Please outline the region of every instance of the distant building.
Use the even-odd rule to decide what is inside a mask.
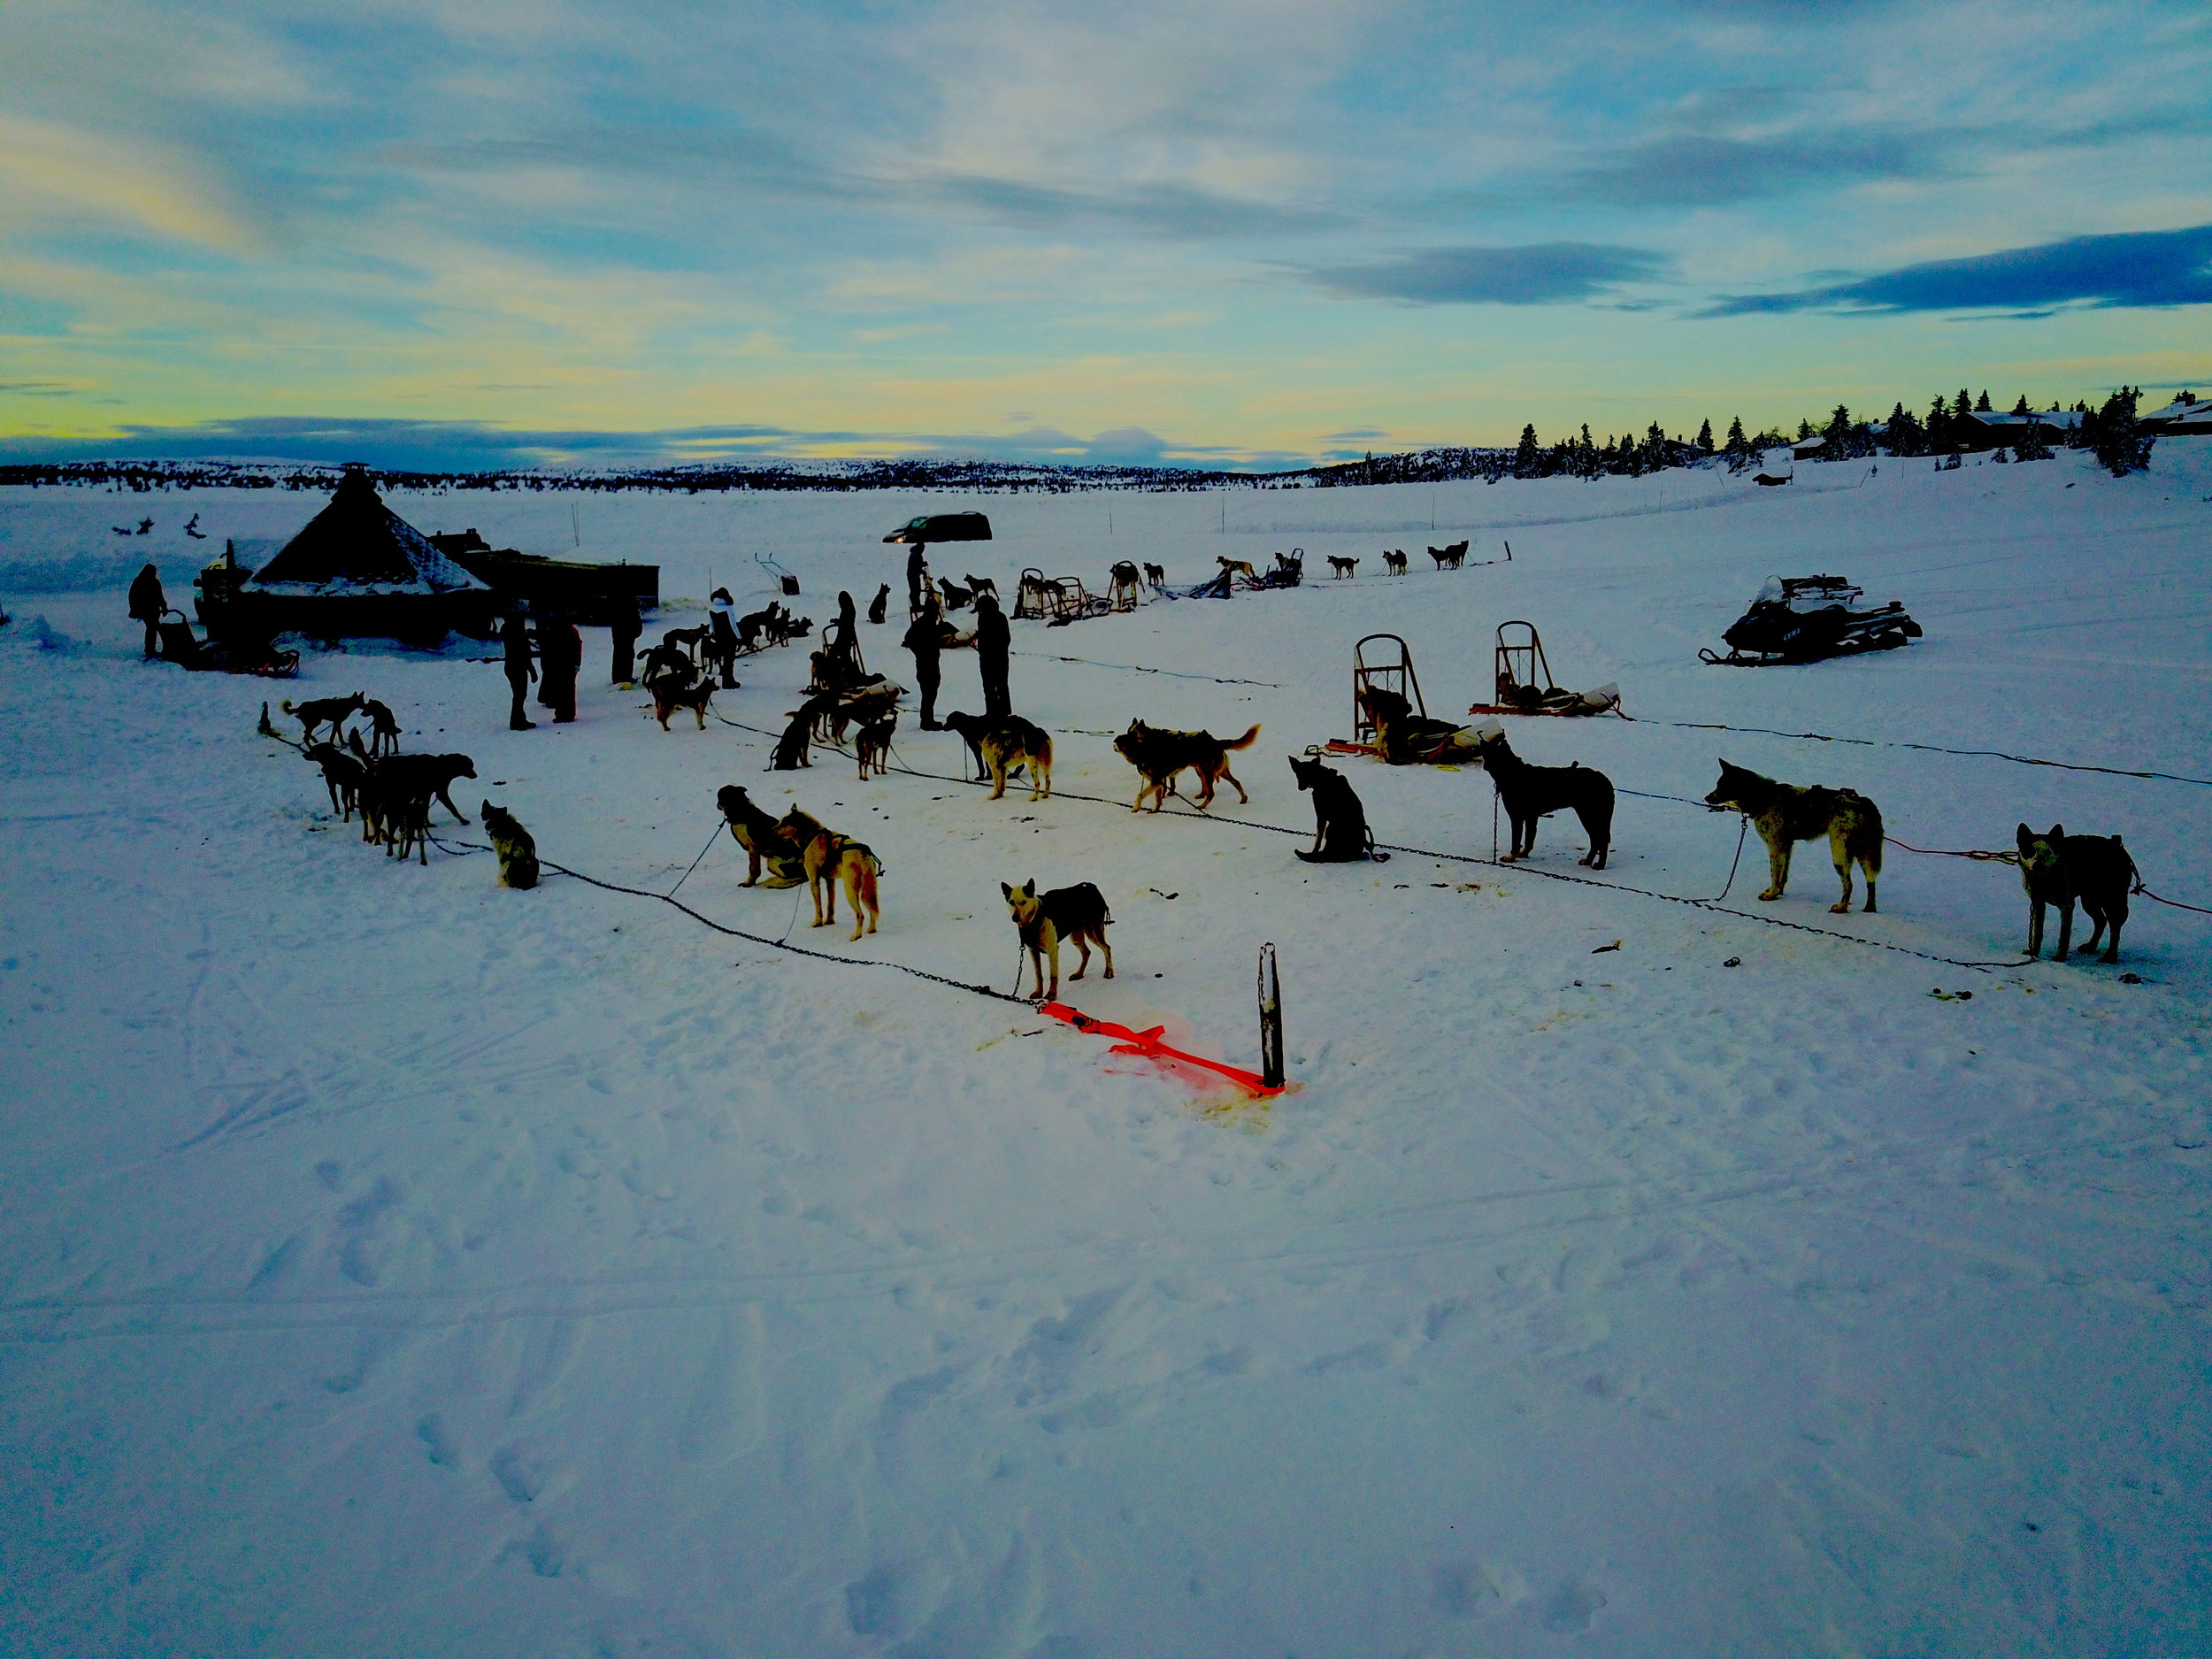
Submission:
[[[1954,425],[1951,436],[1959,449],[1967,452],[1978,452],[2016,444],[2024,437],[2031,437],[2047,445],[2065,443],[2085,418],[2080,411],[2055,410],[2025,413],[1973,411],[1969,417],[1980,429]]]
[[[2163,434],[2178,435],[2212,434],[2212,399],[2200,398],[2185,390],[2163,408],[2140,417],[2142,424]]]

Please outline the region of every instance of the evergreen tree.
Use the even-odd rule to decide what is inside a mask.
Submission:
[[[2024,392],[2019,397],[2011,413],[2016,416],[2026,416],[2032,412],[2029,407]]]
[[[1809,419],[1801,418],[1795,439],[1801,442],[1815,435],[1815,430]]]
[[[1976,412],[1985,413],[1993,411],[1987,391],[1985,388],[1981,392],[1975,406]]]
[[[1709,455],[1715,452],[1715,444],[1710,420],[1707,419],[1702,421],[1696,440],[1696,446],[1701,452]]]
[[[1886,444],[1891,455],[1901,457],[1916,456],[1928,452],[1925,431],[1918,419],[1904,408],[1901,401],[1894,406],[1887,424]]]
[[[1512,470],[1516,478],[1532,478],[1537,476],[1540,469],[1540,449],[1532,422],[1525,426],[1516,450]]]
[[[1925,420],[1927,452],[1932,454],[1950,453],[1955,448],[1952,434],[1952,416],[1943,396],[1939,393],[1934,399]]]
[[[2109,396],[2100,410],[2085,417],[2079,432],[2082,442],[2115,477],[2124,477],[2131,472],[2147,470],[2155,437],[2144,428],[2137,417],[2139,389],[2124,386]]]

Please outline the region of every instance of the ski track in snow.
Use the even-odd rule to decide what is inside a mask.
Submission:
[[[2212,776],[2212,443],[2163,441],[2148,477],[2108,480],[2079,458],[1939,474],[1911,462],[1769,491],[1719,478],[1448,485],[1397,488],[1226,495],[1148,496],[395,495],[410,522],[557,554],[579,505],[587,554],[660,561],[666,627],[718,582],[760,603],[762,551],[799,574],[817,620],[903,571],[882,529],[923,511],[985,510],[999,540],[934,549],[942,574],[1083,573],[1134,556],[1196,582],[1219,553],[1359,556],[1357,580],[1017,633],[1016,702],[1058,735],[1052,801],[898,773],[862,783],[833,753],[797,775],[764,772],[770,740],[723,724],[664,733],[604,674],[593,630],[579,724],[510,734],[496,668],[396,649],[315,656],[289,684],[140,665],[120,586],[150,557],[178,601],[208,546],[180,533],[282,537],[318,503],[284,490],[144,496],[157,531],[118,552],[101,494],[0,490],[1,1011],[11,1056],[0,1221],[0,1655],[1645,1655],[2184,1653],[2212,1645],[2206,919],[2136,901],[2122,971],[2085,961],[1970,970],[1763,924],[1763,915],[1964,962],[2011,960],[2027,908],[2011,869],[1888,850],[1878,915],[1828,916],[1834,877],[1812,843],[1772,907],[1755,835],[1723,910],[1405,853],[1369,867],[1299,864],[1311,817],[1281,757],[1349,730],[1351,641],[1403,634],[1435,714],[1486,695],[1494,625],[1530,617],[1567,684],[1619,680],[1636,721],[1513,722],[1523,755],[1601,767],[1622,787],[1609,882],[1686,897],[1721,892],[1738,826],[1699,810],[1716,757],[1871,795],[1894,835],[1929,848],[2007,848],[2015,820],[2124,834],[2154,889],[2212,903],[2212,791],[2187,784],[1660,724],[1710,721]],[[508,805],[552,861],[665,893],[713,827],[719,784],[803,804],[884,856],[882,932],[810,930],[803,894],[741,891],[742,855],[717,840],[680,896],[733,928],[1006,987],[1015,951],[997,881],[1099,882],[1122,976],[1062,987],[1085,1010],[1249,1064],[1255,947],[1282,952],[1293,1092],[1261,1110],[1007,1004],[717,935],[669,908],[564,879],[505,893],[487,855],[388,862],[331,818],[319,775],[252,729],[261,702],[360,689],[392,704],[412,749],[475,756],[455,800]],[[1767,576],[1820,569],[1905,601],[1928,634],[1908,650],[1795,670],[1729,672],[1694,662]],[[1110,741],[1131,719],[1262,733],[1216,811],[1271,829],[1126,812],[1134,782]],[[1492,792],[1480,774],[1346,760],[1381,841],[1486,859]],[[800,648],[748,659],[722,715],[776,729],[806,672]],[[957,776],[959,741],[907,720],[902,763]],[[1552,818],[1534,864],[1578,877],[1579,826]],[[1472,534],[1490,567],[1425,572],[1424,546]],[[894,626],[862,631],[871,665],[907,680]],[[941,708],[979,707],[971,661],[952,656]]]

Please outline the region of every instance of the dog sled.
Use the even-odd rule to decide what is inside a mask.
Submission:
[[[1409,646],[1400,635],[1384,634],[1366,636],[1356,642],[1354,680],[1354,738],[1332,740],[1310,754],[1364,755],[1393,764],[1459,764],[1474,759],[1475,739],[1464,728],[1429,717]]]
[[[1220,570],[1216,578],[1187,590],[1185,596],[1194,598],[1229,598],[1236,589],[1258,592],[1295,588],[1302,584],[1304,552],[1302,547],[1288,554],[1276,553],[1273,565],[1265,572],[1257,571],[1249,562],[1216,556]]]
[[[159,657],[192,672],[220,672],[251,674],[266,678],[296,678],[301,659],[298,650],[277,650],[272,642],[236,637],[200,641],[182,612],[173,609],[165,611],[156,628]]]
[[[1043,619],[1052,627],[1109,614],[1115,607],[1109,599],[1090,594],[1079,576],[1048,578],[1033,566],[1021,572],[1013,616],[1018,619]]]
[[[1555,682],[1539,633],[1532,623],[1516,618],[1499,625],[1495,634],[1494,663],[1495,703],[1471,704],[1468,713],[1481,715],[1541,715],[1577,717],[1618,711],[1622,698],[1617,685],[1610,682],[1586,693],[1562,688]]]
[[[1135,563],[1124,560],[1112,565],[1110,572],[1110,585],[1108,603],[1110,610],[1117,613],[1133,612],[1142,602],[1141,573]]]
[[[1842,577],[1816,575],[1800,578],[1770,578],[1744,615],[1724,632],[1726,655],[1701,648],[1699,659],[1711,665],[1761,666],[1804,664],[1869,651],[1900,649],[1924,632],[1897,600],[1880,606],[1864,608],[1863,590]]]
[[[757,551],[753,557],[756,563],[775,585],[778,591],[787,597],[800,595],[801,590],[798,578],[786,570],[770,555],[764,551]]]

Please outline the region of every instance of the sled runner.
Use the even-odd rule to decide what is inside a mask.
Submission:
[[[1610,682],[1589,692],[1575,692],[1557,686],[1553,680],[1540,637],[1532,623],[1515,618],[1498,626],[1494,656],[1495,703],[1471,704],[1470,714],[1586,716],[1617,710],[1622,698],[1617,685]]]
[[[217,671],[272,678],[296,677],[301,656],[297,650],[278,651],[269,643],[235,639],[202,641],[194,634],[191,626],[180,611],[173,609],[165,612],[157,627],[159,657],[194,672]]]
[[[1013,616],[1016,619],[1044,619],[1053,627],[1109,614],[1112,607],[1109,600],[1089,594],[1079,577],[1048,578],[1033,566],[1021,572]]]
[[[1698,655],[1708,664],[1754,666],[1809,663],[1865,651],[1898,649],[1924,632],[1897,600],[1875,608],[1862,608],[1863,590],[1845,579],[1824,574],[1805,578],[1770,578],[1745,614],[1724,633],[1724,641],[1731,648],[1725,657],[1705,648]]]

